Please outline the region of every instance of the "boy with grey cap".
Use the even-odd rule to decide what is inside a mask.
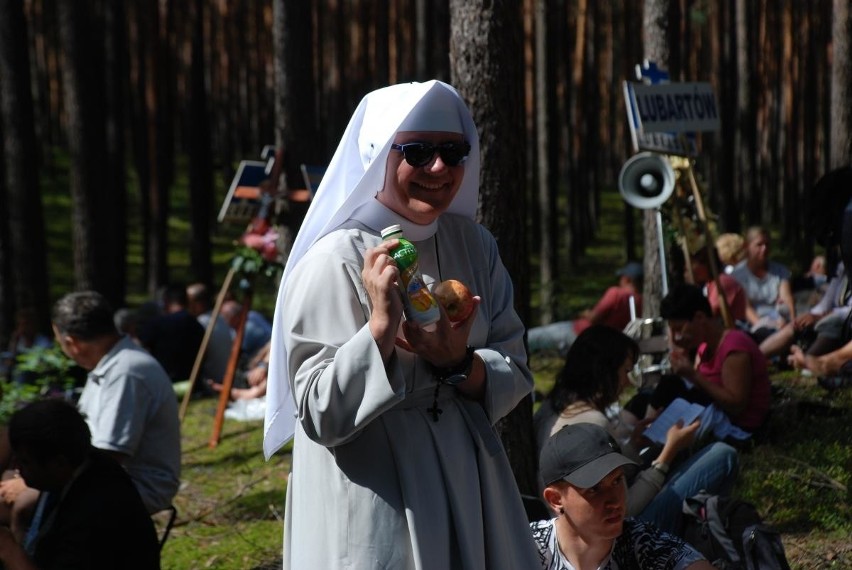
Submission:
[[[660,531],[650,524],[633,519],[625,519],[626,505],[626,486],[625,469],[635,468],[637,464],[621,454],[619,446],[606,430],[594,424],[581,423],[564,427],[544,444],[540,457],[540,470],[545,486],[543,493],[544,502],[559,516],[553,519],[530,523],[543,570],[583,570],[587,569],[616,570],[636,569],[703,570],[714,568],[699,552],[677,537]]]

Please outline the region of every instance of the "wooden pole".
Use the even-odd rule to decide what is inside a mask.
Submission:
[[[252,299],[252,289],[248,288],[245,294],[242,305],[242,309],[239,315],[238,328],[232,346],[230,357],[226,371],[225,376],[222,381],[222,389],[220,393],[212,434],[208,444],[210,448],[214,448],[218,446],[224,419],[224,414],[230,399],[230,394],[241,350],[242,343],[244,336],[247,317],[251,307]]]
[[[235,273],[233,266],[229,270],[224,280],[206,328],[205,333],[198,351],[189,380],[189,385],[182,401],[179,413],[179,421],[182,423],[187,412],[188,407],[207,347],[219,315],[225,297],[229,289]]]
[[[707,219],[700,190],[696,181],[692,167],[691,162],[688,162],[686,169],[694,199],[697,213],[704,229],[705,239],[705,244],[708,254],[708,259],[713,280],[714,280],[720,305],[720,310],[726,328],[730,329],[734,327],[734,323],[729,308],[725,293],[721,286],[717,261],[717,256],[715,252],[715,243],[712,236]]]

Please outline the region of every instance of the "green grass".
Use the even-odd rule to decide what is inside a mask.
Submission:
[[[830,393],[817,386],[812,378],[801,377],[797,372],[786,372],[773,375],[773,383],[777,391],[767,429],[765,442],[742,455],[743,468],[737,491],[744,497],[758,504],[762,513],[781,530],[792,533],[816,531],[852,535],[852,507],[849,491],[852,454],[852,425],[849,421],[852,409],[852,390],[848,389]]]
[[[212,448],[208,445],[212,436],[217,402],[210,399],[191,401],[182,429],[183,458],[180,490],[175,500],[178,511],[177,521],[162,551],[162,566],[164,570],[188,570],[205,568],[238,569],[269,567],[281,556],[283,529],[284,500],[291,456],[285,449],[266,462],[262,456],[262,423],[225,420],[219,444]]]

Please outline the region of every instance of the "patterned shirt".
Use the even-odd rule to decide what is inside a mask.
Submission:
[[[661,531],[649,523],[630,518],[624,520],[623,532],[615,540],[611,553],[600,565],[599,570],[681,570],[698,561],[706,559],[699,552],[676,536]],[[559,549],[556,537],[554,519],[530,523],[534,538],[537,543],[542,570],[575,570]]]

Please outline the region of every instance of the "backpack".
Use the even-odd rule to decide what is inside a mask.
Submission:
[[[699,492],[695,496],[685,499],[683,505],[683,526],[680,536],[698,550],[719,570],[790,570],[779,532],[764,523],[753,505],[742,500]]]

